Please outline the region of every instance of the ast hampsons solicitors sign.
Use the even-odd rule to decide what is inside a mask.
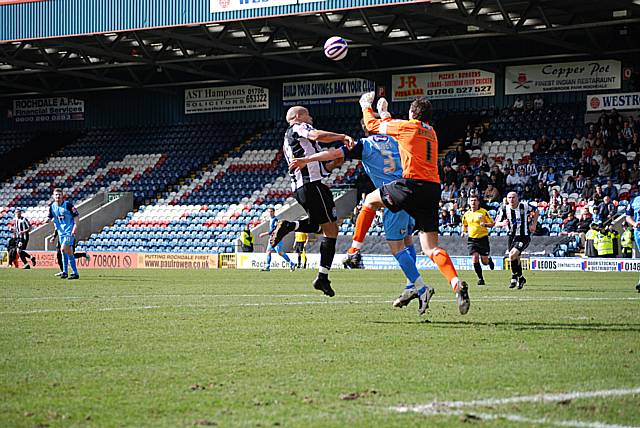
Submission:
[[[241,85],[237,86],[232,86],[208,88],[185,89],[185,114],[205,113],[235,111],[240,110],[260,110],[269,108],[269,89],[248,85]]]
[[[552,63],[528,65],[510,66],[505,68],[505,95],[511,95],[548,92],[557,92],[619,89],[621,85],[621,62],[616,60],[603,60],[601,61],[589,61],[565,63]]]

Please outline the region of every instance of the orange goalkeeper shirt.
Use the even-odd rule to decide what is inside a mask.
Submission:
[[[436,132],[432,127],[425,123],[417,120],[383,120],[375,118],[372,107],[363,109],[363,116],[366,127],[370,132],[388,135],[394,138],[398,141],[403,170],[403,178],[413,179],[440,183],[438,171],[438,144]]]

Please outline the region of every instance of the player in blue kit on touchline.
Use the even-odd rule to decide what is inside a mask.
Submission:
[[[294,159],[289,166],[290,170],[301,168],[309,162],[318,161],[328,161],[341,158],[362,160],[365,171],[377,188],[394,180],[402,178],[402,165],[397,141],[390,136],[379,134],[374,134],[358,140],[354,147],[350,150],[345,146],[335,149],[331,149],[305,157]],[[408,280],[406,287],[400,297],[393,302],[393,307],[405,307],[413,298],[419,298],[420,303],[419,314],[423,315],[428,307],[428,302],[434,293],[433,289],[425,284],[416,267],[416,251],[413,243],[412,234],[415,223],[412,217],[405,211],[394,213],[385,208],[383,219],[385,234],[390,249]],[[382,97],[378,102],[378,109],[382,119],[389,116],[386,110],[386,100]],[[354,241],[355,246],[363,244]]]
[[[269,242],[267,245],[266,267],[261,271],[270,271],[270,267],[272,258],[272,253],[276,252],[289,264],[291,272],[296,269],[296,264],[291,261],[284,249],[283,243],[281,241],[273,247]],[[258,236],[262,237],[272,234],[276,227],[279,221],[275,214],[275,209],[271,207],[267,209],[269,216],[269,228],[268,232],[263,232]]]
[[[63,279],[67,278],[70,280],[79,279],[76,263],[73,251],[77,229],[77,218],[79,215],[77,210],[70,201],[64,199],[63,189],[57,188],[53,192],[53,198],[54,202],[49,206],[48,220],[53,222],[57,232],[62,254],[62,273],[59,278]],[[71,265],[72,274],[68,276],[68,266]]]
[[[635,197],[632,202],[628,207],[626,213],[626,222],[634,228],[634,236],[637,247],[640,242],[640,197]],[[640,279],[635,288],[640,294]]]

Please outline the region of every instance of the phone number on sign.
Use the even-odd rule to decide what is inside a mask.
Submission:
[[[426,94],[427,96],[446,95],[450,95],[472,93],[483,93],[492,91],[492,86],[475,86],[473,87],[444,88],[427,89]]]

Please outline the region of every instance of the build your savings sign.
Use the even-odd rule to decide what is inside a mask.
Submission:
[[[392,75],[392,101],[411,101],[419,96],[425,96],[430,99],[461,98],[491,96],[495,96],[495,74],[487,71],[475,69],[436,72]]]

